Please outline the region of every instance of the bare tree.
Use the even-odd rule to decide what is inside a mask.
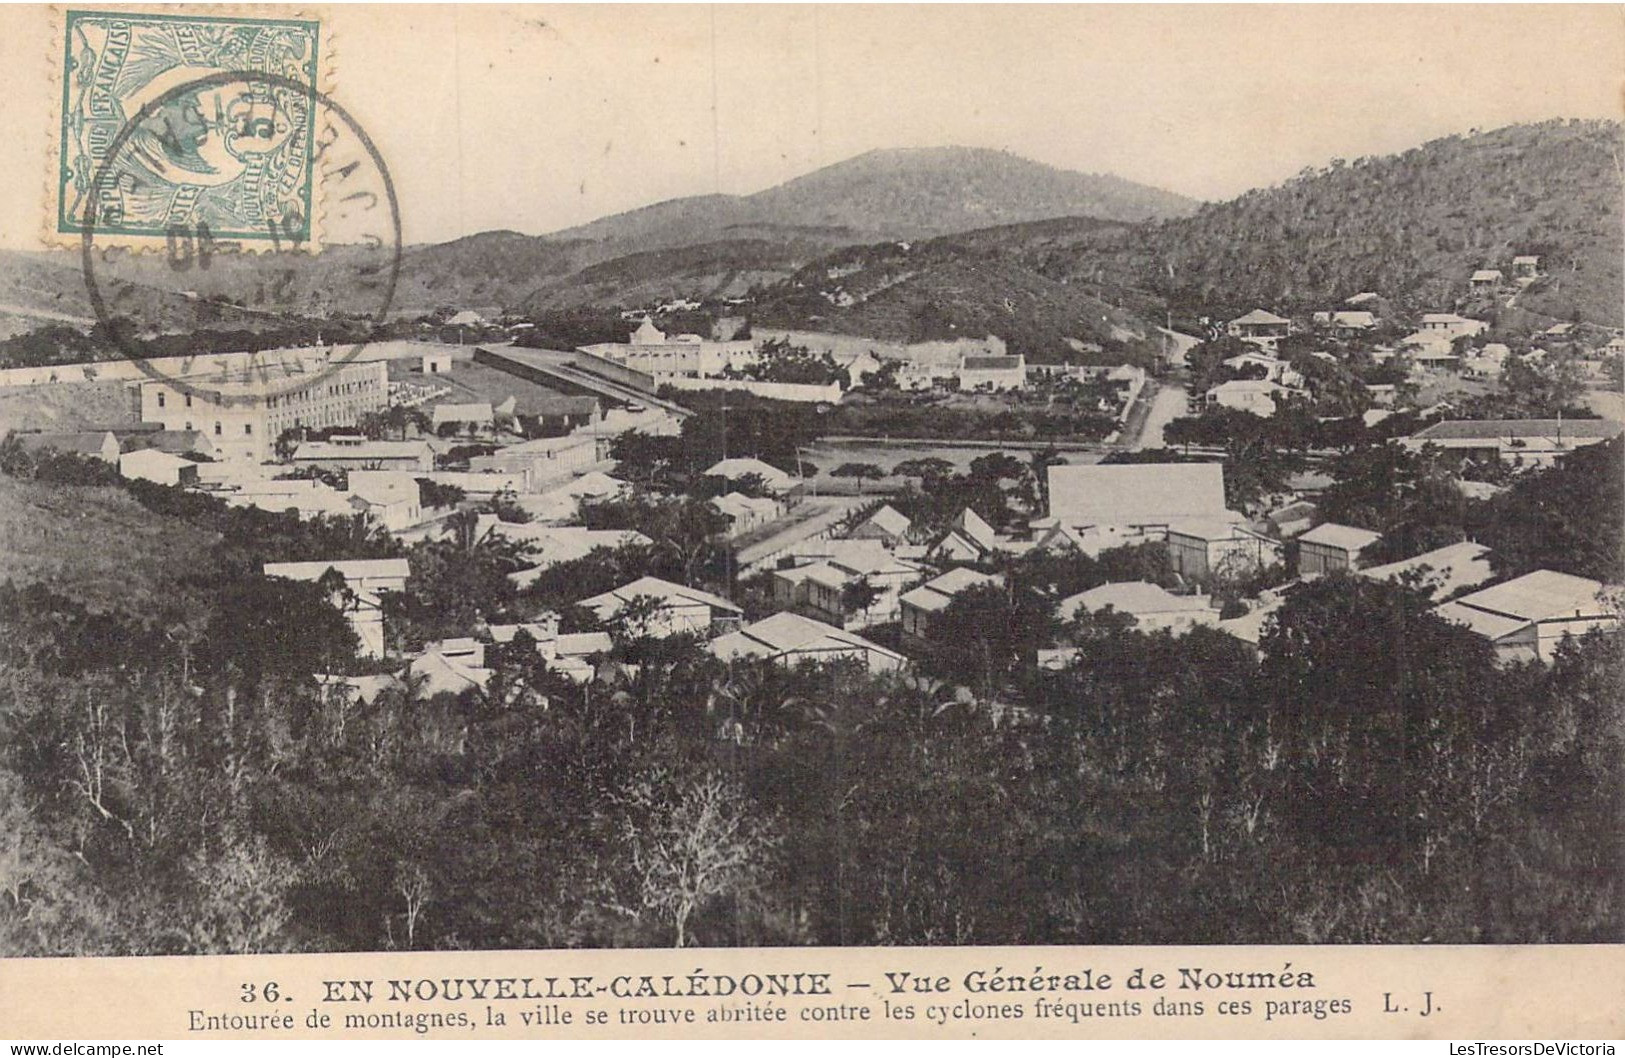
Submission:
[[[779,839],[770,820],[758,819],[738,784],[712,771],[693,777],[678,777],[660,767],[633,782],[617,800],[624,813],[622,825],[628,856],[632,903],[668,923],[673,930],[675,947],[687,946],[691,918],[711,900],[749,891],[765,876]]]
[[[415,945],[415,934],[425,906],[431,894],[431,885],[427,874],[419,864],[403,864],[397,869],[394,881],[394,889],[403,901],[403,922],[406,932],[406,947],[411,950]]]

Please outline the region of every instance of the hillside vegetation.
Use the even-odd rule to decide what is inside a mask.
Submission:
[[[1475,268],[1509,268],[1512,256],[1538,253],[1548,274],[1518,295],[1511,311],[1532,322],[1575,318],[1615,327],[1622,323],[1620,124],[1602,121],[1553,121],[1440,139],[1392,157],[1343,160],[1222,204],[1202,205],[1112,177],[1064,172],[1001,152],[953,148],[871,152],[751,196],[702,196],[661,203],[545,237],[494,231],[404,251],[392,311],[411,317],[449,306],[493,313],[593,306],[639,306],[674,297],[713,298],[759,293],[760,321],[906,339],[996,332],[1030,357],[1056,357],[1077,342],[1134,341],[1165,315],[1228,317],[1262,305],[1289,312],[1326,308],[1361,290],[1381,291],[1400,310],[1455,307]],[[209,270],[186,273],[187,297],[162,257],[134,254],[107,269],[128,286],[121,310],[169,329],[273,327],[295,317],[375,312],[385,271],[381,254],[342,245],[296,263],[269,256],[221,254]],[[81,322],[88,313],[76,255],[0,253],[0,327]]]
[[[771,326],[802,327],[905,341],[999,335],[1011,351],[1044,362],[1076,357],[1077,344],[1143,346],[1153,335],[1149,325],[1132,310],[1103,299],[1103,292],[1047,277],[1009,255],[968,250],[954,239],[915,246],[891,243],[843,251],[804,269],[789,281],[762,295],[752,321]]]
[[[123,610],[141,612],[152,599],[176,599],[182,587],[210,574],[215,534],[148,510],[117,486],[62,487],[0,475],[0,584],[10,580],[19,587],[38,583],[95,611]]]
[[[1551,122],[1441,139],[1394,157],[1344,160],[1181,218],[1132,225],[1082,217],[1039,220],[959,233],[911,246],[889,243],[846,249],[815,262],[770,292],[757,314],[763,321],[907,340],[996,332],[1016,351],[1042,361],[1070,351],[1077,341],[1156,339],[1153,325],[1173,316],[1229,318],[1261,305],[1291,313],[1333,307],[1356,292],[1378,291],[1400,310],[1448,309],[1462,304],[1473,270],[1499,267],[1510,276],[1514,255],[1539,254],[1547,275],[1497,311],[1535,325],[1576,318],[1612,327],[1621,324],[1620,129],[1617,122]]]
[[[1517,299],[1520,307],[1567,320],[1577,311],[1588,321],[1616,325],[1621,323],[1620,124],[1606,121],[1554,121],[1440,139],[1396,156],[1335,161],[1276,187],[1252,191],[1230,202],[1202,207],[1194,215],[1132,229],[1055,225],[1013,232],[1008,247],[1030,266],[1056,279],[1136,286],[1170,300],[1175,308],[1239,313],[1260,304],[1288,310],[1324,307],[1361,291],[1377,291],[1413,307],[1442,306],[1463,295],[1473,269],[1507,267],[1515,254],[1540,254],[1549,276]]]

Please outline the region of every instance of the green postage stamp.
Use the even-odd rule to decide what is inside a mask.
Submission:
[[[94,238],[98,245],[147,246],[182,233],[258,244],[315,243],[319,204],[314,199],[316,114],[323,46],[319,22],[284,18],[226,17],[180,9],[167,14],[69,9],[63,12],[62,91],[53,235],[59,243]]]

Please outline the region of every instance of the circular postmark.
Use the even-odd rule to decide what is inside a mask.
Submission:
[[[346,109],[307,83],[265,70],[225,70],[177,83],[144,103],[109,141],[91,181],[81,240],[81,263],[89,300],[103,334],[150,379],[221,406],[249,405],[306,391],[359,358],[375,328],[387,322],[401,268],[401,227],[397,196],[388,167],[372,139]],[[264,231],[235,231],[225,238],[210,229],[206,204],[225,187],[244,198],[272,205],[259,211]],[[163,252],[135,250],[113,234],[128,203],[154,203],[162,210]],[[270,150],[302,152],[309,192],[299,196],[297,178],[266,170],[255,163]],[[298,347],[265,348],[265,336],[298,336]]]

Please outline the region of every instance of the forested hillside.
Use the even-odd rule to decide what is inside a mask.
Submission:
[[[1362,291],[1377,291],[1413,306],[1442,306],[1465,293],[1468,276],[1477,268],[1507,268],[1515,254],[1539,254],[1550,275],[1517,299],[1520,307],[1567,320],[1577,311],[1588,321],[1616,325],[1621,323],[1620,124],[1606,121],[1554,121],[1440,139],[1393,157],[1336,159],[1323,169],[1306,171],[1280,186],[1252,191],[1230,202],[1205,206],[1193,216],[1135,228],[1041,225],[1011,231],[1011,248],[1029,265],[1056,279],[1138,286],[1171,299],[1175,308],[1239,313],[1257,305],[1274,305],[1278,311],[1322,307]]]
[[[1514,307],[1544,317],[1618,326],[1621,322],[1621,190],[1617,123],[1556,121],[1441,139],[1393,157],[1344,160],[1178,219],[1132,225],[1076,216],[993,227],[913,244],[886,243],[842,250],[816,261],[768,292],[757,307],[762,321],[907,340],[996,332],[1017,352],[1042,360],[1068,354],[1075,341],[1152,340],[1165,315],[1226,318],[1262,305],[1290,313],[1333,307],[1352,294],[1376,290],[1402,310],[1461,308],[1473,270],[1498,267],[1511,276],[1514,255],[1539,254],[1546,276],[1516,294]],[[1498,296],[1503,308],[1513,291]]]
[[[1023,354],[1036,361],[1056,361],[1074,354],[1080,343],[1150,349],[1156,335],[1136,311],[1154,313],[1158,302],[1146,297],[1122,299],[1116,292],[1060,281],[1040,273],[1007,253],[975,248],[952,239],[917,245],[894,243],[850,249],[820,260],[758,298],[752,322],[776,326],[806,327],[908,342],[993,334],[1005,339],[1010,352]]]

